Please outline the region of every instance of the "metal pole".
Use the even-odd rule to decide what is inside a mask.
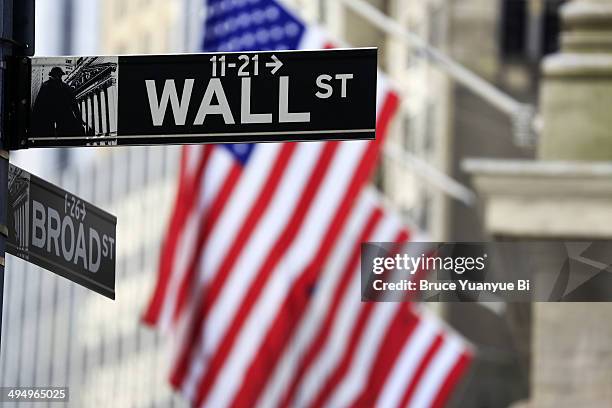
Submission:
[[[393,143],[387,142],[384,148],[384,152],[386,156],[416,173],[425,178],[444,193],[470,207],[474,206],[476,202],[476,194],[470,189],[416,155]]]
[[[8,153],[4,148],[4,117],[0,114],[0,200],[0,351],[1,349],[3,299],[5,260],[5,250],[6,240],[8,233],[6,218],[8,199]],[[0,37],[5,38],[12,38],[12,33],[11,22],[12,6],[5,0],[0,0],[0,20],[1,24],[0,33]],[[5,56],[10,52],[4,52],[10,49],[10,43],[3,41],[0,45],[0,112],[4,112],[4,89],[5,79],[4,77],[6,69]]]
[[[6,79],[6,57],[10,55],[33,55],[34,51],[34,0],[0,0],[0,127],[0,348],[2,335],[2,319],[6,240],[8,236],[7,218],[9,153],[7,149],[9,141],[4,121],[10,107],[5,98],[5,84],[9,83]]]
[[[405,44],[410,44],[421,52],[432,62],[453,78],[457,82],[469,89],[512,119],[514,138],[516,144],[520,146],[532,146],[534,142],[534,134],[539,131],[539,118],[534,107],[530,104],[519,102],[442,52],[414,33],[408,30],[396,21],[383,13],[365,0],[339,0],[348,8],[384,32],[402,40]]]

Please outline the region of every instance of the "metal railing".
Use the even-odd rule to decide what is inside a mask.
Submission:
[[[534,105],[518,101],[451,58],[416,34],[407,29],[392,18],[386,15],[365,0],[340,0],[344,5],[382,31],[401,40],[407,45],[417,49],[433,63],[449,75],[457,82],[464,86],[511,118],[513,126],[514,142],[519,146],[532,146],[539,128],[539,122]]]

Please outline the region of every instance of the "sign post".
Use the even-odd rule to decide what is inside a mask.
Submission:
[[[8,66],[16,82],[13,98],[26,102],[16,114],[12,125],[18,135],[13,141],[13,148],[110,145],[176,144],[375,139],[377,52],[374,48],[316,51],[289,51],[193,54],[152,56],[20,58]]]
[[[7,85],[11,83],[10,78],[6,72],[8,56],[30,56],[34,54],[34,18],[35,0],[0,0],[0,345],[1,347],[2,329],[3,300],[6,238],[8,234],[7,223],[7,211],[8,191],[7,187],[8,179],[10,141],[9,133],[11,128],[6,124],[9,117],[8,112],[12,110],[6,92]]]
[[[8,152],[0,148],[0,345],[1,347],[2,329],[3,301],[5,262],[6,239],[8,234],[7,221],[7,210],[8,190],[7,186],[9,161]]]

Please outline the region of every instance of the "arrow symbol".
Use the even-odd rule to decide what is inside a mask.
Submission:
[[[283,65],[283,63],[274,55],[271,56],[273,62],[270,62],[266,63],[266,67],[273,67],[271,74],[274,75]]]

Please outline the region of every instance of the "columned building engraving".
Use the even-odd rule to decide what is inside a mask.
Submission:
[[[66,82],[74,88],[77,101],[81,109],[83,119],[86,124],[88,136],[107,136],[116,135],[117,130],[116,115],[117,95],[115,89],[117,82],[117,62],[112,62],[103,57],[94,57],[92,58],[78,58],[75,68],[66,78]]]

